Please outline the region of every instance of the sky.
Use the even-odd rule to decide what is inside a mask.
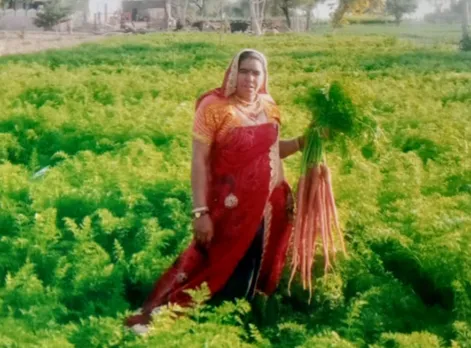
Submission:
[[[121,0],[90,0],[90,13],[104,12],[104,7],[106,3],[108,6],[108,13],[112,13],[117,10],[121,9]],[[427,0],[419,0],[419,6],[416,12],[413,14],[406,16],[406,18],[410,18],[423,19],[424,15],[428,13],[433,12],[433,8]],[[329,18],[331,10],[327,4],[324,3],[317,6],[315,10],[315,17],[318,19],[325,19]]]

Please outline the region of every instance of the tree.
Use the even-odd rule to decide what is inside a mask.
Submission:
[[[165,0],[165,10],[166,16],[169,22],[172,23],[176,22],[177,29],[183,29],[187,24],[187,11],[191,0]],[[174,14],[176,15],[174,18]]]
[[[305,8],[307,16],[306,25],[306,31],[309,32],[310,30],[311,21],[312,13],[317,5],[319,3],[323,1],[324,0],[306,0],[303,2],[305,2],[303,7]]]
[[[460,46],[463,51],[471,51],[471,38],[470,38],[468,29],[469,25],[469,13],[470,9],[469,0],[462,0],[461,2],[462,24],[462,39],[460,43]]]
[[[212,15],[220,15],[221,4],[222,6],[224,2],[225,1],[219,0],[190,0],[189,5],[197,10],[196,11],[196,12],[198,16],[207,17],[205,16]]]
[[[424,20],[431,23],[442,23],[444,22],[449,24],[454,23],[462,23],[462,2],[457,3],[456,0],[429,0],[430,4],[434,6],[435,11],[424,16]]]
[[[262,25],[264,17],[266,0],[250,0],[250,10],[252,26],[252,31],[257,35],[261,35],[262,33]]]
[[[165,0],[165,13],[167,20],[169,23],[173,23],[174,20],[172,14],[172,1],[170,0]]]
[[[174,0],[174,8],[176,9],[177,19],[177,29],[180,29],[186,26],[186,19],[187,11],[189,3],[189,0]]]
[[[294,5],[295,0],[281,0],[280,7],[285,17],[287,22],[287,26],[290,28],[292,28],[291,18],[290,14],[290,10],[294,7],[295,3]]]
[[[450,3],[454,4],[453,3],[455,0],[448,1],[450,0],[428,0],[429,4],[433,6],[435,10],[436,13],[440,13],[442,12],[444,7],[448,4]]]
[[[268,1],[263,1],[263,5],[259,6],[260,10],[260,15],[263,20],[264,12],[269,12],[273,16],[283,15],[285,17],[288,27],[292,29],[292,24],[291,15],[293,10],[297,9],[305,11],[307,15],[307,19],[306,30],[309,30],[310,26],[310,21],[312,12],[317,4],[326,0],[272,0]],[[258,1],[260,4],[260,0]]]
[[[201,16],[206,17],[207,13],[207,1],[205,0],[190,0],[190,5],[197,8],[197,14]]]
[[[368,11],[372,11],[377,10],[384,8],[385,0],[339,0],[339,4],[333,15],[332,19],[332,23],[334,27],[339,27],[342,23],[343,18],[346,13],[362,14]]]
[[[269,2],[268,0],[267,8],[271,16],[276,17],[282,15],[281,10],[280,4],[282,0],[270,0]]]
[[[471,51],[471,38],[469,32],[469,24],[470,0],[462,0],[458,2],[457,0],[429,0],[435,7],[435,12],[426,16],[425,20],[433,23],[437,22],[443,22],[452,23],[461,22],[462,35],[460,45],[461,50],[467,51]],[[443,6],[450,4],[449,8],[443,10]]]
[[[309,30],[310,21],[311,17],[311,13],[317,4],[323,0],[277,0],[278,5],[286,19],[288,27],[292,29],[291,12],[295,9],[304,9],[307,14],[307,30]]]
[[[3,3],[4,5],[2,6],[6,6],[7,9],[16,9],[16,0],[4,0]]]
[[[386,12],[394,16],[397,25],[399,25],[404,15],[405,14],[414,12],[418,6],[418,0],[386,0]]]
[[[35,25],[39,27],[44,28],[44,30],[52,30],[53,27],[64,20],[69,16],[71,12],[71,8],[62,4],[59,0],[53,0],[45,5],[43,9],[37,13],[36,17],[34,20]]]

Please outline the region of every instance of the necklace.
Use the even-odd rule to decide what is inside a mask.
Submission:
[[[261,101],[259,97],[257,96],[255,100],[252,102],[248,102],[244,100],[237,96],[234,96],[235,102],[236,100],[235,106],[241,113],[249,118],[254,122],[256,121],[262,109],[261,105]]]
[[[259,102],[259,98],[260,99],[258,95],[256,97],[253,101],[247,101],[243,99],[236,95],[234,95],[234,99],[240,104],[241,104],[245,107],[249,107]]]

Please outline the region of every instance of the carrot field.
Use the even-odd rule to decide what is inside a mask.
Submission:
[[[410,40],[387,33],[371,35],[360,32],[341,33],[287,34],[261,37],[201,33],[157,34],[114,38],[69,49],[0,57],[0,347],[87,347],[403,347],[471,347],[471,54],[459,53],[453,41],[437,42]],[[348,152],[335,147],[326,150],[349,257],[339,257],[333,272],[317,276],[311,304],[297,280],[288,297],[286,274],[275,296],[257,298],[253,305],[243,301],[212,307],[204,304],[204,289],[194,294],[197,306],[181,319],[168,312],[159,318],[148,336],[136,337],[121,326],[124,317],[139,306],[159,276],[191,241],[191,131],[195,98],[203,92],[220,84],[231,56],[244,47],[252,47],[268,55],[271,93],[282,113],[282,135],[286,138],[299,135],[309,123],[310,113],[299,101],[309,86],[320,87],[339,80],[360,112],[377,123],[372,140],[348,143]],[[284,161],[288,181],[294,188],[300,172],[300,153]]]

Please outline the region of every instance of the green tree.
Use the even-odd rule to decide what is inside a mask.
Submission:
[[[461,3],[462,26],[462,39],[460,43],[460,46],[463,51],[471,51],[471,39],[469,35],[469,13],[470,9],[469,0],[462,0]]]
[[[64,20],[69,16],[71,12],[71,8],[62,4],[59,0],[53,0],[45,5],[43,9],[37,13],[36,17],[34,21],[35,25],[39,27],[44,28],[44,30],[50,30],[56,25]]]
[[[418,6],[418,0],[386,0],[386,12],[394,16],[397,25],[399,25],[404,15],[405,14],[414,12]]]
[[[5,7],[7,9],[16,9],[16,0],[2,0],[2,7]]]
[[[376,10],[383,9],[385,4],[385,0],[339,0],[339,4],[333,15],[332,20],[333,27],[337,27],[341,26],[344,17],[346,13],[361,14],[370,11]]]

